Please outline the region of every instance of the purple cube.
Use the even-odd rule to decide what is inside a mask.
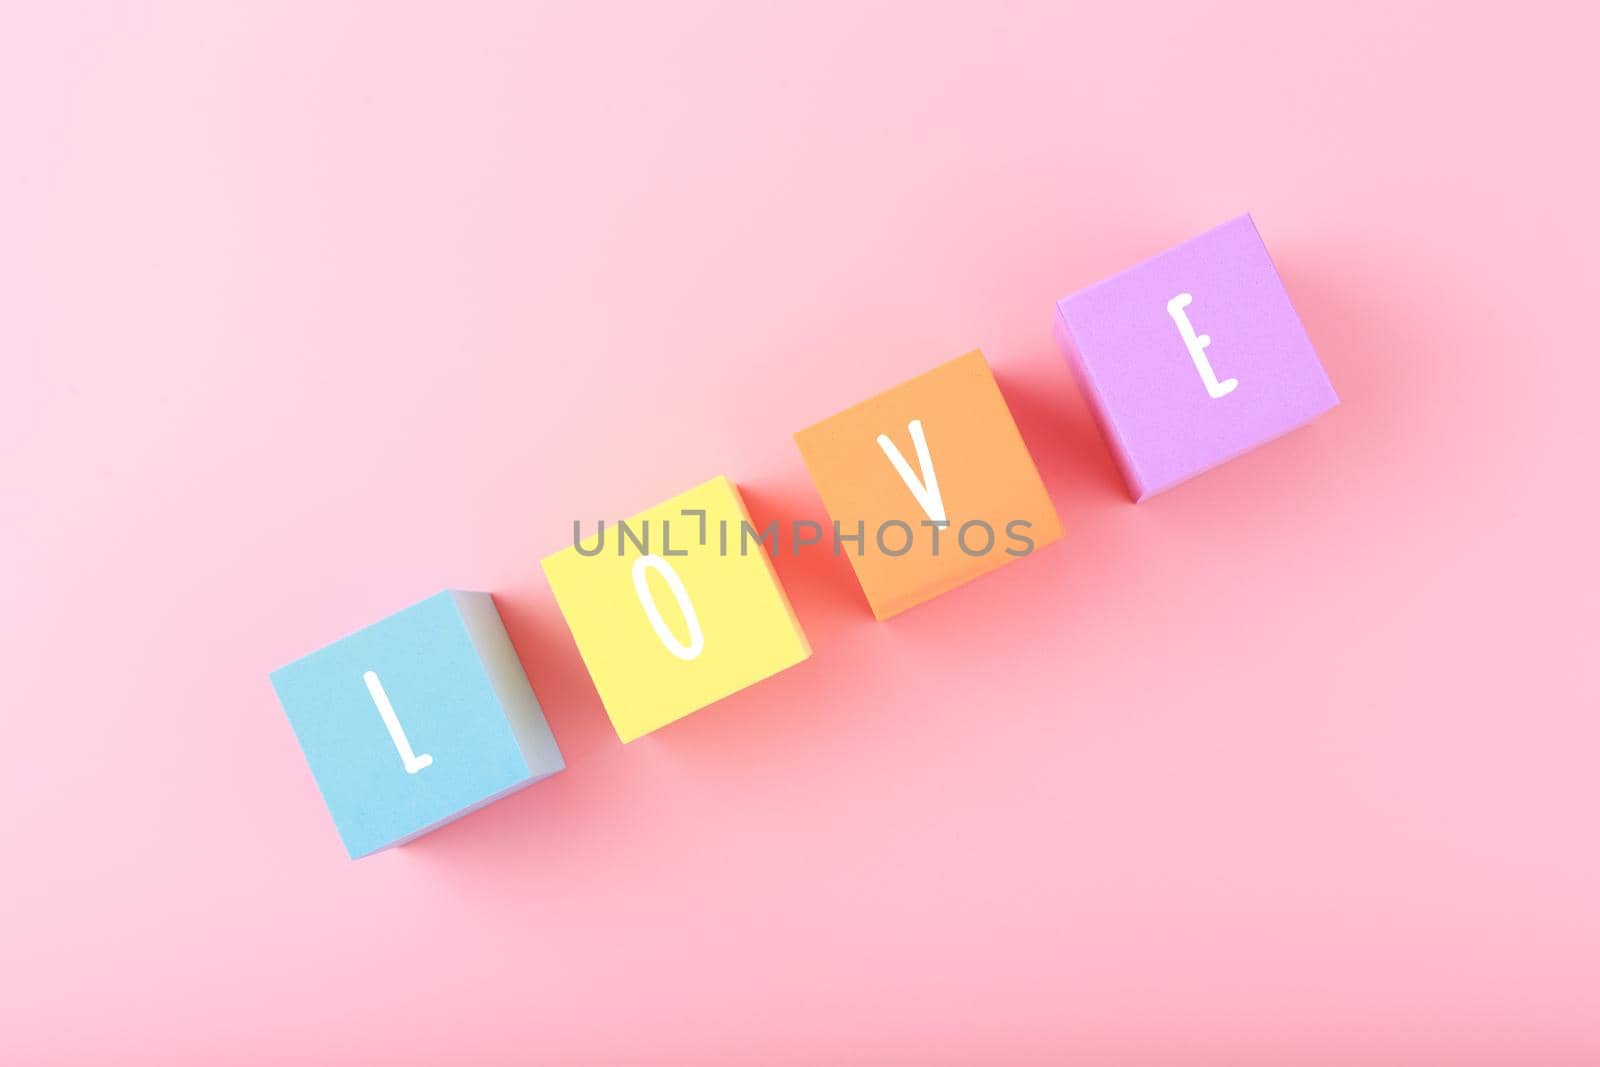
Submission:
[[[1135,500],[1139,502],[1300,426],[1339,403],[1250,216],[1245,215],[1058,302],[1055,334],[1112,448]]]

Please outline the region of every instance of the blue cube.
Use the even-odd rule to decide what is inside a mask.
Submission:
[[[489,593],[444,591],[271,673],[271,679],[351,859],[358,858],[412,839],[564,768],[564,761]]]

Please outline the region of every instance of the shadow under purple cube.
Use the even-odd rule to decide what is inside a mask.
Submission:
[[[1304,424],[1339,403],[1250,216],[1244,215],[1057,303],[1056,337],[1115,455],[1135,501],[1142,501]]]

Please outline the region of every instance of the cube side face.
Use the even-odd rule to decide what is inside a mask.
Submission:
[[[531,775],[537,780],[565,769],[564,759],[491,595],[486,593],[456,591],[451,593],[481,663]]]
[[[1085,399],[1092,415],[1135,502],[1145,497],[1144,483],[1113,421],[1104,407],[1102,395],[1094,383],[1090,371],[1079,352],[1058,306],[1054,316],[1053,333],[1081,394]]]
[[[350,857],[358,858],[414,837],[533,780],[451,593],[446,592],[422,601],[273,672],[270,678]]]
[[[635,538],[648,539],[643,547],[612,528],[597,542],[593,535],[585,540],[585,551],[598,546],[597,555],[583,555],[574,545],[543,559],[542,566],[615,730],[626,743],[809,658],[810,647],[760,540],[740,537],[749,515],[734,484],[718,477],[625,521]]]
[[[1067,350],[1104,424],[1136,500],[1158,493],[1304,424],[1339,402],[1251,218],[1247,214],[1057,303]]]
[[[842,546],[876,618],[885,620],[1060,539],[1062,525],[990,368],[979,350],[945,363],[793,435],[830,518],[847,534],[864,528],[865,544]],[[941,514],[947,526],[936,531]]]

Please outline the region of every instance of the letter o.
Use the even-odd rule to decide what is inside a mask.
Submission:
[[[884,554],[891,557],[898,557],[904,555],[911,550],[914,534],[909,524],[902,520],[892,519],[884,522],[877,528],[876,539],[879,550]],[[905,532],[905,544],[897,551],[890,551],[884,540],[884,530],[892,526],[897,526]]]
[[[973,519],[962,524],[958,531],[958,543],[963,553],[973,557],[986,555],[993,549],[995,542],[995,532],[992,526],[983,519]],[[987,540],[983,548],[979,551],[973,551],[967,547],[966,533],[972,526],[979,526],[986,532]]]
[[[704,649],[704,636],[696,613],[681,579],[669,562],[657,555],[645,555],[635,561],[632,568],[632,579],[635,591],[653,630],[670,653],[681,660],[691,661],[699,657]],[[648,584],[648,571],[653,569],[658,572],[671,590],[689,628],[689,645],[680,643],[667,625],[658,608]]]

